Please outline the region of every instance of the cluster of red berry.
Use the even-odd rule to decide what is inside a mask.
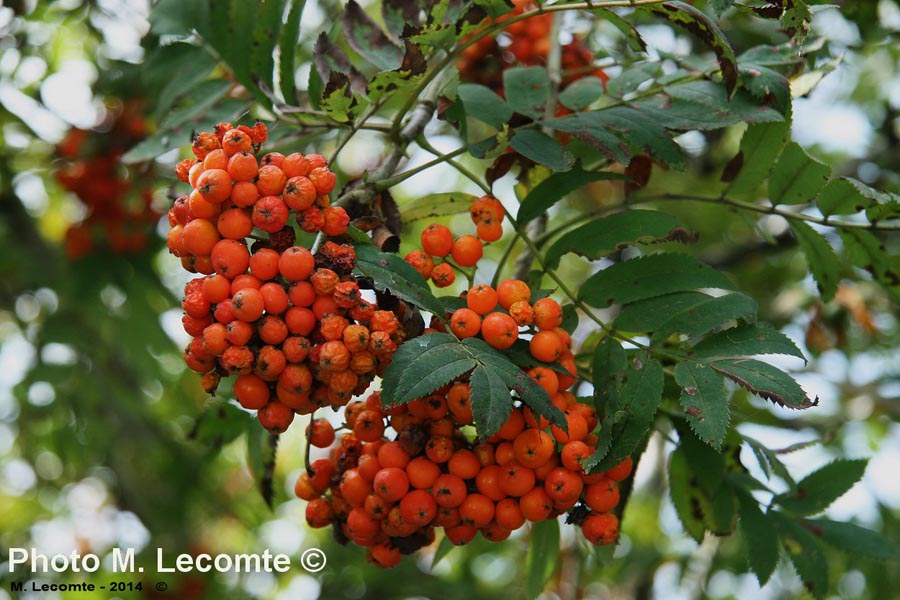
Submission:
[[[137,103],[131,102],[124,105],[102,132],[73,128],[57,146],[57,152],[63,162],[56,171],[56,178],[62,187],[74,193],[87,210],[85,218],[67,228],[64,240],[64,251],[69,260],[76,260],[89,254],[97,247],[107,248],[114,253],[138,253],[145,249],[149,240],[149,233],[155,226],[161,216],[152,206],[152,173],[126,168],[121,162],[122,154],[146,136],[146,122]]]
[[[351,431],[342,435],[327,457],[313,461],[310,470],[302,473],[295,484],[295,494],[308,502],[305,516],[311,528],[334,526],[336,536],[368,549],[368,560],[382,567],[394,567],[402,557],[432,543],[437,526],[457,546],[471,541],[479,531],[489,541],[502,541],[527,521],[540,522],[570,512],[568,521],[580,526],[586,539],[597,546],[612,543],[618,536],[618,519],[612,511],[619,502],[618,482],[629,476],[632,466],[629,458],[606,473],[586,475],[580,463],[593,453],[596,437],[588,433],[598,423],[595,411],[566,391],[554,393],[552,402],[565,411],[568,432],[552,425],[525,406],[516,406],[499,432],[485,441],[470,440],[461,429],[473,423],[470,385],[463,378],[426,397],[395,408],[384,409],[378,392],[346,406],[345,423]],[[314,446],[327,448],[336,441],[335,431],[327,421],[316,419],[307,431]],[[398,433],[393,441],[384,436],[387,426]]]
[[[550,37],[553,15],[546,13],[512,23],[505,28],[504,33],[497,37],[485,36],[463,50],[458,65],[463,80],[485,85],[503,96],[503,71],[508,68],[521,65],[527,66],[542,65],[546,62],[551,43]],[[604,70],[593,66],[594,57],[590,49],[578,38],[562,46],[561,63],[563,74],[563,87],[586,76],[594,76],[605,82],[609,79]],[[535,0],[514,0],[515,8],[495,21],[502,22],[514,16],[536,8]]]
[[[558,427],[517,399],[505,424],[491,438],[479,439],[466,434],[474,421],[469,373],[427,396],[396,407],[383,407],[379,391],[345,406],[343,433],[337,445],[334,427],[325,419],[314,419],[306,431],[313,446],[332,449],[328,457],[315,460],[295,483],[296,496],[307,501],[306,519],[311,527],[333,526],[337,537],[367,548],[369,561],[383,567],[393,567],[405,555],[431,543],[439,526],[455,545],[469,543],[479,531],[487,540],[502,541],[527,521],[538,522],[569,513],[568,521],[580,526],[587,540],[598,545],[611,543],[618,537],[618,519],[612,511],[619,502],[618,482],[629,476],[632,466],[629,458],[608,472],[587,475],[581,464],[594,453],[598,438],[592,432],[599,421],[595,410],[567,390],[575,383],[577,374],[570,335],[562,326],[562,307],[549,296],[532,301],[532,291],[523,280],[506,279],[496,287],[476,285],[464,293],[466,305],[449,315],[449,329],[460,339],[478,336],[497,350],[509,349],[523,333],[531,336],[527,347],[538,365],[526,371],[565,416],[566,428]],[[481,241],[473,235],[454,238],[448,227],[432,223],[421,233],[422,250],[414,250],[405,259],[440,288],[448,283],[434,274],[440,267],[475,266],[481,256]],[[504,213],[498,200],[488,196],[474,202],[470,214],[479,229],[500,227]],[[424,334],[446,330],[442,320],[434,319]],[[466,243],[477,244],[477,252],[471,253]],[[433,259],[444,259],[436,267]]]
[[[503,236],[502,222],[505,214],[502,204],[493,196],[485,196],[473,202],[469,213],[476,226],[477,236],[466,234],[455,237],[448,227],[435,223],[428,225],[421,235],[421,249],[413,250],[405,256],[405,261],[415,268],[425,279],[442,289],[455,283],[457,267],[474,267],[483,256],[483,242],[495,242]]]
[[[193,339],[184,351],[188,367],[204,375],[204,388],[214,392],[222,376],[236,375],[233,394],[243,407],[256,411],[261,424],[275,434],[286,430],[297,414],[311,414],[317,407],[345,405],[354,394],[361,394],[381,371],[404,336],[397,315],[364,298],[353,270],[357,261],[353,246],[328,240],[315,252],[297,244],[291,216],[303,231],[339,237],[345,233],[350,219],[343,208],[330,205],[329,195],[337,180],[321,155],[267,153],[258,160],[256,154],[267,136],[266,126],[258,122],[253,128],[222,123],[211,133],[197,134],[192,148],[197,159],[181,161],[175,172],[193,187],[191,193],[178,198],[169,213],[168,248],[188,270],[204,274],[185,285],[183,326]]]

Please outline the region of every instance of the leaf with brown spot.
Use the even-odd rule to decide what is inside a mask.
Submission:
[[[724,82],[727,89],[729,98],[735,93],[739,80],[739,76],[735,54],[720,28],[704,13],[693,6],[677,0],[672,0],[650,8],[651,12],[662,16],[671,22],[681,26],[696,35],[714,51],[718,60]]]
[[[345,52],[330,39],[326,33],[321,32],[314,46],[314,64],[322,80],[327,82],[331,77],[332,73],[344,74],[350,81],[352,90],[358,92],[365,90],[366,84],[366,78],[354,67],[350,63],[349,58]]]
[[[396,69],[402,60],[402,50],[385,33],[380,27],[362,8],[355,0],[349,0],[345,8],[342,21],[344,35],[349,45],[363,58],[382,70],[389,70]]]
[[[645,154],[634,156],[626,168],[624,173],[630,180],[625,182],[624,187],[626,195],[634,191],[642,189],[646,186],[652,173],[653,161],[649,156]]]
[[[707,365],[694,361],[686,361],[677,364],[675,368],[675,382],[682,387],[680,402],[685,411],[689,425],[699,438],[717,449],[724,438],[730,419],[729,403],[722,376]]]
[[[796,409],[805,409],[818,405],[818,398],[811,400],[796,381],[785,372],[767,363],[753,359],[740,359],[738,360],[721,360],[710,363],[709,367],[722,374],[750,392],[781,407]]]

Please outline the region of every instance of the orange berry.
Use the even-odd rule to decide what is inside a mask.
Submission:
[[[279,271],[284,278],[290,281],[298,281],[307,279],[312,273],[315,267],[315,260],[309,250],[300,246],[293,246],[283,252],[279,260]]]
[[[449,228],[443,225],[432,223],[425,228],[421,235],[421,243],[423,250],[431,256],[440,257],[444,257],[451,252],[454,243],[452,233]]]
[[[485,284],[480,284],[471,288],[466,295],[467,306],[480,315],[485,315],[491,312],[497,306],[498,298],[497,292],[490,286]]]
[[[460,308],[455,311],[451,317],[450,326],[451,331],[460,339],[470,338],[476,336],[481,331],[482,323],[481,317],[474,311],[468,308]]]
[[[407,254],[404,260],[409,264],[427,280],[430,278],[435,265],[433,259],[429,254],[422,250],[414,250]]]
[[[518,327],[512,317],[504,313],[494,312],[484,317],[481,327],[481,332],[482,336],[487,343],[494,348],[502,350],[511,347],[518,337]]]
[[[532,356],[536,359],[543,362],[554,362],[559,358],[563,348],[562,342],[557,334],[552,330],[541,330],[536,333],[529,342],[529,349]]]
[[[483,257],[483,247],[481,241],[474,236],[468,234],[459,237],[454,241],[452,246],[451,255],[456,264],[463,267],[472,267]]]
[[[447,262],[436,265],[431,272],[431,280],[437,287],[441,288],[451,286],[455,281],[455,273],[451,265]]]
[[[508,311],[515,302],[521,301],[530,302],[531,295],[531,291],[528,285],[524,282],[520,280],[506,279],[499,283],[497,288],[499,304]]]
[[[478,224],[476,229],[477,237],[486,242],[495,242],[502,238],[503,232],[502,224],[498,221],[492,221],[490,222],[483,222]]]
[[[615,482],[608,478],[604,478],[597,482],[587,486],[584,493],[584,500],[586,505],[592,510],[599,513],[603,513],[611,511],[618,504],[620,497],[620,492],[618,487]]]
[[[197,181],[197,189],[205,201],[216,204],[226,201],[230,197],[232,186],[232,180],[228,172],[221,168],[205,170],[199,177]]]
[[[252,374],[239,375],[234,383],[233,390],[236,398],[241,406],[249,410],[259,410],[269,402],[270,392],[268,384],[262,379],[256,375]]]
[[[595,545],[606,545],[615,541],[619,533],[619,522],[617,516],[611,513],[593,513],[586,518],[582,524],[582,531],[588,541]]]
[[[514,439],[513,444],[516,460],[526,467],[535,469],[546,463],[555,450],[553,439],[549,434],[539,429],[528,428],[524,430]]]
[[[614,481],[622,481],[628,477],[631,473],[633,468],[633,462],[631,456],[628,456],[607,472],[607,476]]]
[[[495,221],[499,224],[504,219],[504,209],[502,203],[493,196],[487,195],[474,201],[470,208],[470,216],[474,224],[479,225],[483,223]]]
[[[551,298],[543,298],[534,303],[533,307],[534,313],[534,323],[540,330],[549,329],[553,329],[562,325],[562,308],[556,301]]]

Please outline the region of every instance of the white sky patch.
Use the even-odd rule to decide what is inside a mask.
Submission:
[[[86,129],[95,126],[102,118],[104,111],[102,103],[93,97],[91,86],[97,77],[96,66],[85,60],[70,60],[63,63],[57,71],[46,78],[41,87],[41,97],[47,108],[72,125]]]

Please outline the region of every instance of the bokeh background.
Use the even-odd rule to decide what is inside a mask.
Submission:
[[[528,544],[525,534],[498,545],[480,541],[453,551],[432,568],[432,547],[387,573],[365,564],[362,550],[338,546],[326,532],[306,529],[303,502],[293,497],[293,484],[303,464],[303,427],[294,426],[279,442],[272,509],[263,501],[256,484],[271,457],[262,431],[223,394],[209,399],[181,359],[180,297],[186,275],[166,251],[163,238],[175,163],[187,148],[171,150],[157,158],[152,145],[125,155],[170,116],[165,94],[178,94],[172,67],[147,51],[166,41],[151,31],[149,0],[3,1],[0,17],[0,562],[12,547],[33,547],[47,554],[77,550],[106,556],[113,547],[135,547],[151,581],[167,581],[165,597],[149,589],[122,597],[217,598],[464,598],[513,597],[520,594]],[[759,229],[731,211],[706,205],[666,206],[701,232],[700,257],[733,275],[760,304],[760,314],[800,344],[811,363],[787,362],[809,394],[820,396],[820,407],[795,415],[744,398],[738,410],[755,422],[741,431],[783,451],[782,458],[798,478],[839,455],[871,458],[864,480],[829,509],[830,518],[853,521],[900,539],[900,360],[897,306],[864,277],[845,285],[835,300],[823,305],[783,221],[767,218]],[[621,541],[613,551],[591,551],[564,527],[560,565],[545,592],[546,598],[795,598],[803,587],[788,564],[781,565],[770,583],[761,589],[742,558],[739,538],[710,538],[699,545],[685,535],[665,491],[665,457],[671,447],[663,432],[654,436],[638,470],[635,491],[626,510]],[[820,37],[827,74],[794,99],[794,139],[842,173],[882,189],[900,193],[900,7],[895,0],[837,2],[814,12],[812,36]],[[325,549],[329,565],[314,575],[296,567],[285,575],[153,576],[155,551],[232,553],[270,550],[297,556],[310,546]],[[685,135],[677,139],[692,159],[688,173],[657,173],[651,185],[661,190],[695,190],[714,180],[736,149],[741,129]],[[835,597],[881,599],[895,596],[900,580],[897,567],[829,552]],[[314,37],[335,22],[341,2],[306,2],[298,52],[298,86],[305,87]],[[439,167],[401,183],[394,191],[399,202],[430,192],[478,191],[452,170]],[[344,181],[375,165],[385,150],[376,135],[360,134],[342,151],[337,165]],[[566,21],[565,35],[589,36],[611,78],[616,76],[617,33],[601,25]],[[689,53],[695,41],[680,31],[650,20],[638,26],[656,56]],[[208,118],[257,118],[240,89],[231,89]],[[275,136],[303,151],[329,152],[336,139],[325,131],[314,140],[291,139],[290,123],[275,123]],[[722,24],[735,43],[746,47],[768,34],[739,19]],[[605,184],[570,202],[580,210],[604,204],[621,191]],[[6,564],[0,567],[0,600],[10,599]],[[511,177],[497,182],[500,198],[513,199]],[[439,151],[459,145],[451,135],[433,137]],[[409,157],[410,168],[431,158],[418,149]],[[109,581],[107,573],[89,579]]]

